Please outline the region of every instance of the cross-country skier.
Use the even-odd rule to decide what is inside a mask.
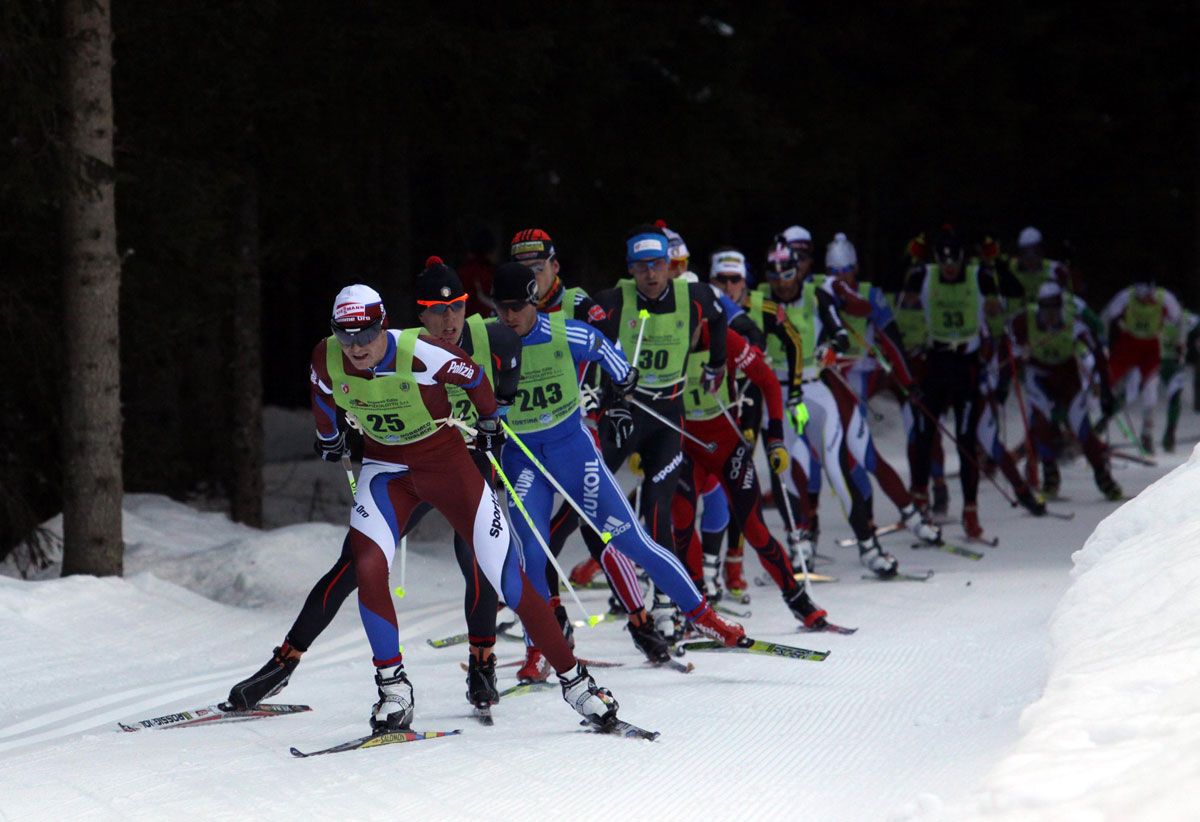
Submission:
[[[343,289],[334,302],[330,336],[313,348],[311,381],[320,449],[340,459],[345,449],[345,435],[337,427],[336,405],[365,436],[364,457],[351,516],[350,543],[359,590],[360,612],[373,653],[379,697],[370,716],[373,731],[407,728],[413,716],[413,690],[404,670],[394,608],[390,596],[388,573],[398,540],[422,500],[438,509],[472,550],[483,573],[520,617],[557,671],[565,700],[587,720],[600,725],[614,717],[618,706],[610,691],[597,687],[585,667],[576,660],[544,598],[539,596],[520,566],[497,496],[475,468],[461,435],[445,422],[453,414],[445,386],[461,386],[479,415],[473,448],[497,452],[503,443],[496,400],[483,369],[456,347],[419,334],[417,329],[394,331],[386,329],[386,312],[377,291],[356,284]]]

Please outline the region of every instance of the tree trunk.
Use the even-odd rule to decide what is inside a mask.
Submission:
[[[257,171],[252,161],[243,165],[243,183],[238,193],[235,229],[237,265],[233,280],[233,328],[229,338],[233,346],[230,386],[232,393],[230,406],[233,417],[231,421],[232,447],[231,517],[235,521],[256,527],[262,527],[263,470],[261,274],[259,255],[259,212]]]
[[[64,0],[62,7],[64,39],[63,230],[66,367],[62,434],[64,530],[63,574],[121,575],[123,554],[121,508],[123,495],[120,384],[119,309],[120,260],[117,256],[114,194],[111,28],[108,0]]]

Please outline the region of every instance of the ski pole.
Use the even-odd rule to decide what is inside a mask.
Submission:
[[[626,398],[629,403],[639,408],[651,417],[657,420],[669,428],[679,433],[685,438],[697,444],[708,452],[713,453],[716,449],[716,443],[703,441],[677,424],[663,416],[635,397],[630,396]]]
[[[346,473],[352,497],[356,496],[357,490],[357,483],[355,478],[351,461],[348,453],[342,453],[341,463]]]
[[[803,550],[799,546],[799,539],[796,534],[795,520],[790,500],[790,494],[787,488],[785,478],[780,476],[780,487],[782,491],[783,503],[786,521],[787,539],[790,546],[796,549],[796,554],[799,560],[803,576],[802,587],[807,596],[809,590],[808,569]]]
[[[632,359],[630,365],[636,367],[642,345],[645,326],[650,315],[648,309],[642,309],[638,311],[639,321],[639,330]]]
[[[721,399],[718,394],[713,396],[721,410],[723,415],[735,432],[742,444],[753,453],[753,445],[746,439],[740,427],[734,419],[728,407]]]
[[[547,557],[558,573],[561,581],[565,586],[580,610],[584,615],[588,625],[593,627],[602,620],[603,616],[593,616],[583,604],[570,582],[568,576],[561,566],[543,537],[513,486],[494,455],[488,450],[487,456],[498,476],[508,492],[509,498],[522,514],[535,538]]]

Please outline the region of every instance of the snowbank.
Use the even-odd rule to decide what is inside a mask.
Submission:
[[[1023,738],[989,775],[978,810],[988,818],[1099,819],[1194,819],[1200,816],[1200,582],[1200,489],[1200,450],[1197,446],[1190,459],[1101,522],[1082,549],[1075,553],[1075,581],[1051,619],[1051,669],[1044,695],[1024,712],[1021,722]]]

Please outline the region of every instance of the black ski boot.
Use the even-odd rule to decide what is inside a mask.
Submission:
[[[480,662],[475,655],[471,654],[469,658],[466,681],[467,687],[466,700],[476,707],[483,707],[498,703],[500,697],[496,685],[496,658],[494,654],[489,655],[486,661]]]
[[[549,602],[552,607],[556,619],[569,647],[573,650],[575,646],[574,627],[559,597],[551,597]]]
[[[1094,476],[1097,486],[1108,500],[1113,501],[1117,501],[1123,499],[1123,491],[1119,485],[1112,476],[1111,472],[1107,466],[1103,466],[1099,469],[1095,470]]]
[[[227,704],[232,710],[250,710],[263,700],[280,692],[287,684],[292,673],[300,661],[299,657],[289,657],[288,653],[291,649],[285,641],[284,646],[276,647],[273,651],[273,657],[252,676],[234,685],[229,694]]]
[[[818,629],[824,627],[827,623],[826,619],[827,611],[820,608],[812,601],[804,587],[800,586],[790,594],[784,593],[783,598],[795,617],[803,623],[804,627],[811,629]]]
[[[1039,495],[1035,493],[1027,486],[1018,492],[1017,496],[1018,502],[1030,512],[1034,517],[1040,517],[1046,515],[1046,506],[1044,501]]]
[[[1046,498],[1053,498],[1058,496],[1061,486],[1061,476],[1057,462],[1049,461],[1044,461],[1042,464],[1043,480],[1042,485],[1042,492]]]
[[[635,644],[651,663],[659,664],[671,660],[670,645],[667,639],[656,627],[653,619],[647,615],[640,626],[636,626],[631,622],[626,624]]]
[[[933,499],[931,511],[934,515],[941,516],[946,516],[948,512],[949,497],[947,485],[944,481],[935,481],[933,488]]]

